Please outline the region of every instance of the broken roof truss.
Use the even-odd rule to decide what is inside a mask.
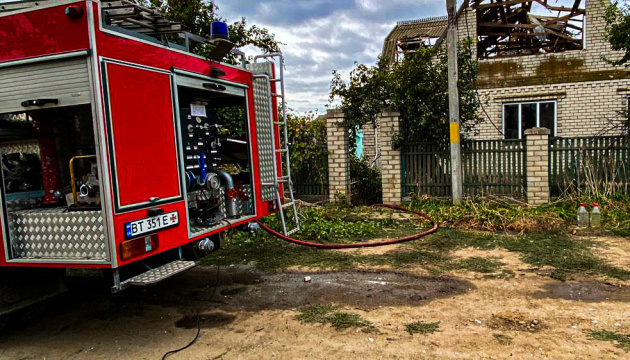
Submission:
[[[583,38],[585,9],[580,7],[581,0],[574,0],[572,6],[561,6],[549,4],[549,0],[472,0],[472,6],[476,13],[478,42],[478,57],[483,58],[524,55],[559,52],[570,50],[578,50],[583,48]],[[534,11],[542,14],[532,14],[532,6],[536,7]]]

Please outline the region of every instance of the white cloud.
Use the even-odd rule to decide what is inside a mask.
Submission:
[[[239,18],[245,16],[249,23],[269,29],[283,45],[282,50],[286,57],[286,77],[287,99],[289,107],[304,112],[316,110],[323,112],[327,104],[333,70],[338,70],[347,78],[347,74],[354,66],[354,62],[374,64],[380,54],[384,40],[397,21],[440,15],[445,12],[444,0],[385,0],[247,0],[236,2],[217,0],[222,15],[229,19]]]

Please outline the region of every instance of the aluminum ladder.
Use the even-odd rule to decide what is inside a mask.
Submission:
[[[287,120],[284,75],[284,56],[280,53],[254,56],[254,64],[261,60],[270,61],[276,65],[276,78],[271,78],[271,74],[254,75],[255,78],[263,78],[267,81],[267,85],[269,90],[269,108],[271,113],[273,98],[281,98],[282,121],[274,121],[273,113],[269,118],[271,123],[269,128],[271,133],[272,144],[274,144],[275,155],[279,155],[280,164],[278,164],[278,156],[273,156],[274,183],[262,183],[261,186],[273,186],[276,194],[276,202],[282,224],[282,228],[284,235],[288,236],[300,230],[300,226],[299,221],[291,177],[290,155],[289,148]],[[292,209],[292,216],[295,227],[288,230],[284,209],[289,207]],[[283,195],[280,190],[281,184],[288,189],[289,195],[289,202],[283,203]],[[283,156],[286,167],[286,172],[283,177],[278,175],[278,165],[283,169]],[[280,87],[280,93],[272,93],[271,83],[276,83],[276,90]],[[276,138],[275,126],[278,125],[280,139]],[[279,143],[279,148],[275,148],[275,143]]]

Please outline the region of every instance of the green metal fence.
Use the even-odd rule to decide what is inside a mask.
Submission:
[[[328,194],[328,183],[322,183],[313,182],[309,183],[293,183],[294,191],[295,195],[304,195],[308,196],[315,195],[321,195]]]
[[[450,145],[445,142],[429,142],[417,144],[402,144],[401,151],[402,189],[403,196],[407,196],[411,193],[420,194],[425,194],[435,196],[449,196],[451,192]]]
[[[551,196],[558,196],[577,191],[588,191],[592,193],[609,194],[620,191],[630,191],[630,137],[624,136],[603,136],[596,137],[551,138],[549,144],[549,181]]]
[[[526,163],[525,159],[526,147],[526,140],[470,140],[462,142],[462,155],[463,189],[466,195],[485,195],[489,194],[522,197],[526,196]],[[413,193],[422,195],[441,196],[450,196],[452,191],[451,183],[450,144],[446,142],[434,143],[406,144],[401,147],[402,161],[402,171],[403,197]]]

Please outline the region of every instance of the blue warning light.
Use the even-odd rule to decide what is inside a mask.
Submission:
[[[222,39],[229,40],[229,31],[227,23],[218,21],[212,21],[211,26],[210,39],[213,40],[218,39]]]

